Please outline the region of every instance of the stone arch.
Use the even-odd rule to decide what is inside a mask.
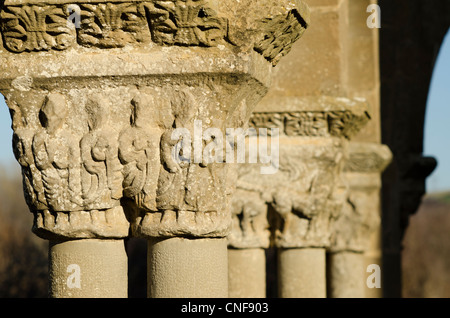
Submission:
[[[416,212],[425,191],[425,180],[436,167],[436,159],[423,156],[423,143],[424,123],[429,87],[437,54],[450,24],[450,2],[443,0],[436,1],[431,5],[423,2],[412,4],[407,0],[395,1],[380,0],[379,4],[382,9],[382,22],[380,32],[381,113],[382,131],[382,143],[390,147],[393,153],[393,162],[383,175],[382,206],[382,215],[383,291],[385,297],[401,297],[401,242],[411,214]]]

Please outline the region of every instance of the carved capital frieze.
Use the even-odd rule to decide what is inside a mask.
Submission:
[[[131,235],[146,237],[222,237],[228,234],[231,222],[231,197],[236,185],[236,165],[219,160],[205,161],[204,155],[197,161],[196,148],[202,154],[214,144],[214,152],[228,147],[219,137],[226,134],[226,129],[246,127],[254,107],[267,91],[273,66],[285,54],[307,26],[308,8],[300,1],[287,0],[277,1],[218,1],[214,0],[124,1],[7,0],[1,8],[0,89],[10,107],[14,132],[14,152],[22,168],[24,189],[28,206],[35,216],[34,232],[43,237],[72,238],[116,238]],[[246,14],[233,14],[245,8],[254,8]],[[192,141],[193,151],[187,152],[188,141]]]
[[[392,158],[392,154],[387,146],[375,143],[370,143],[350,142],[348,149],[348,157],[344,165],[344,170],[343,177],[347,185],[347,189],[341,189],[343,208],[337,219],[333,224],[331,244],[329,250],[333,252],[348,251],[363,253],[370,245],[371,236],[379,226],[381,221],[380,216],[380,202],[381,174],[391,162]]]
[[[349,140],[370,118],[368,107],[364,101],[330,97],[315,97],[317,98],[281,99],[272,106],[280,111],[275,111],[269,107],[261,107],[251,116],[250,127],[255,129],[266,128],[276,128],[279,132],[279,169],[274,175],[262,175],[258,165],[242,165],[239,170],[238,190],[234,198],[233,212],[235,216],[229,246],[236,247],[246,244],[245,233],[250,233],[254,236],[259,237],[260,247],[267,247],[270,240],[277,246],[285,248],[306,247],[329,247],[331,243],[331,226],[338,217],[344,207],[343,193],[341,190],[346,188],[346,182],[343,178],[343,170],[348,154]],[[248,137],[249,144],[256,137]],[[268,205],[265,210],[262,205],[264,201]],[[268,235],[268,227],[273,231]]]
[[[152,0],[142,1],[92,0],[77,1],[55,0],[40,1],[26,0],[6,0],[0,12],[3,45],[7,50],[14,53],[62,50],[79,47],[84,48],[121,48],[127,46],[134,46],[142,48],[150,48],[154,46],[218,47],[234,50],[255,50],[274,65],[289,52],[292,46],[302,35],[308,26],[309,20],[309,8],[299,0],[283,0],[275,2],[271,0],[256,1],[208,0]]]

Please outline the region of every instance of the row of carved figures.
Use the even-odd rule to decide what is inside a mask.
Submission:
[[[72,211],[106,210],[120,205],[120,198],[131,198],[138,207],[148,211],[155,211],[169,209],[175,210],[212,211],[215,206],[213,198],[221,193],[216,176],[221,170],[211,165],[184,164],[174,159],[173,152],[174,146],[180,141],[171,139],[173,130],[179,125],[185,125],[179,121],[192,119],[192,115],[172,117],[166,130],[150,126],[145,109],[151,101],[144,95],[137,96],[131,101],[132,111],[129,126],[117,132],[108,117],[107,102],[99,95],[88,100],[85,107],[88,118],[88,132],[80,138],[64,125],[68,118],[68,105],[64,96],[57,93],[47,95],[39,114],[40,128],[34,129],[24,126],[14,128],[13,147],[17,159],[22,167],[24,184],[27,201],[32,211],[50,210],[59,212]],[[202,189],[206,182],[209,186],[209,199],[204,198]]]

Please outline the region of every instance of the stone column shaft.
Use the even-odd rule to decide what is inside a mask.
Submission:
[[[49,296],[53,298],[126,298],[128,291],[128,266],[127,257],[123,240],[105,240],[86,239],[82,240],[62,241],[51,241],[49,246]]]
[[[366,274],[364,270],[365,261],[363,253],[349,252],[341,252],[337,253],[329,253],[327,256],[327,297],[332,298],[365,298],[366,281],[364,277]]]
[[[326,272],[325,268],[326,260],[326,252],[324,248],[296,248],[292,249],[278,249],[278,280],[279,285],[278,294],[280,298],[327,298],[326,283]]]
[[[250,249],[236,249],[230,248],[228,251],[229,275],[228,273],[229,285],[229,298],[266,298],[266,259],[265,250],[261,248]]]
[[[148,296],[151,298],[224,298],[228,297],[228,269],[227,246],[226,239],[199,239],[172,238],[168,239],[161,239],[149,240],[148,247]]]

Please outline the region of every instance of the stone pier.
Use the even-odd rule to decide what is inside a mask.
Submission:
[[[388,147],[374,143],[367,143],[351,142],[349,146],[349,155],[344,167],[344,176],[348,190],[342,211],[333,225],[331,244],[328,250],[327,264],[328,278],[328,296],[332,298],[364,298],[370,296],[371,290],[366,283],[368,275],[367,268],[373,264],[380,266],[377,259],[373,259],[373,250],[379,246],[379,234],[377,230],[381,224],[380,206],[381,174],[392,160],[392,154]]]
[[[276,138],[279,142],[279,161],[275,174],[261,174],[261,165],[242,165],[239,170],[238,189],[233,199],[237,223],[233,223],[235,236],[231,235],[229,239],[234,248],[239,247],[238,243],[231,239],[240,238],[239,244],[249,247],[267,248],[271,243],[278,248],[278,293],[280,297],[290,298],[317,297],[323,298],[327,296],[326,287],[326,250],[330,245],[332,224],[341,212],[344,200],[341,191],[343,185],[342,174],[348,146],[348,139],[360,130],[369,120],[367,105],[364,101],[330,97],[306,97],[302,98],[278,98],[277,102],[260,105],[250,120],[250,125],[256,132],[269,126],[272,132],[271,139]],[[253,137],[249,137],[247,141],[251,145]]]
[[[301,45],[294,45],[292,51],[274,70],[272,88],[256,108],[251,120],[252,127],[280,128],[280,170],[271,180],[261,181],[261,177],[244,169],[239,172],[238,190],[235,197],[237,201],[248,200],[254,203],[255,199],[248,194],[248,189],[258,194],[258,199],[268,205],[268,209],[259,208],[260,214],[267,215],[265,224],[256,222],[260,228],[271,228],[269,245],[278,247],[278,295],[282,297],[332,297],[337,294],[330,291],[332,281],[338,282],[341,273],[333,270],[332,264],[352,264],[353,268],[363,268],[361,275],[355,274],[360,295],[369,274],[365,270],[369,264],[381,265],[381,253],[379,217],[380,213],[380,175],[388,160],[387,151],[381,143],[380,103],[378,61],[378,29],[367,27],[367,7],[377,1],[330,0],[326,1],[312,0],[308,2],[311,9],[311,26],[302,38]],[[363,253],[361,249],[358,255],[330,253],[336,237],[336,220],[341,223],[348,207],[348,201],[358,195],[361,199],[365,194],[371,204],[364,213],[375,219],[362,235],[368,240]],[[373,146],[375,153],[381,155],[379,169],[367,174],[352,174],[348,171],[349,159]],[[381,289],[366,289],[363,297],[380,297]],[[348,271],[350,267],[335,265],[337,270]],[[343,280],[349,279],[350,275],[343,275]],[[237,214],[245,209],[236,209]],[[341,290],[347,289],[344,283]]]

